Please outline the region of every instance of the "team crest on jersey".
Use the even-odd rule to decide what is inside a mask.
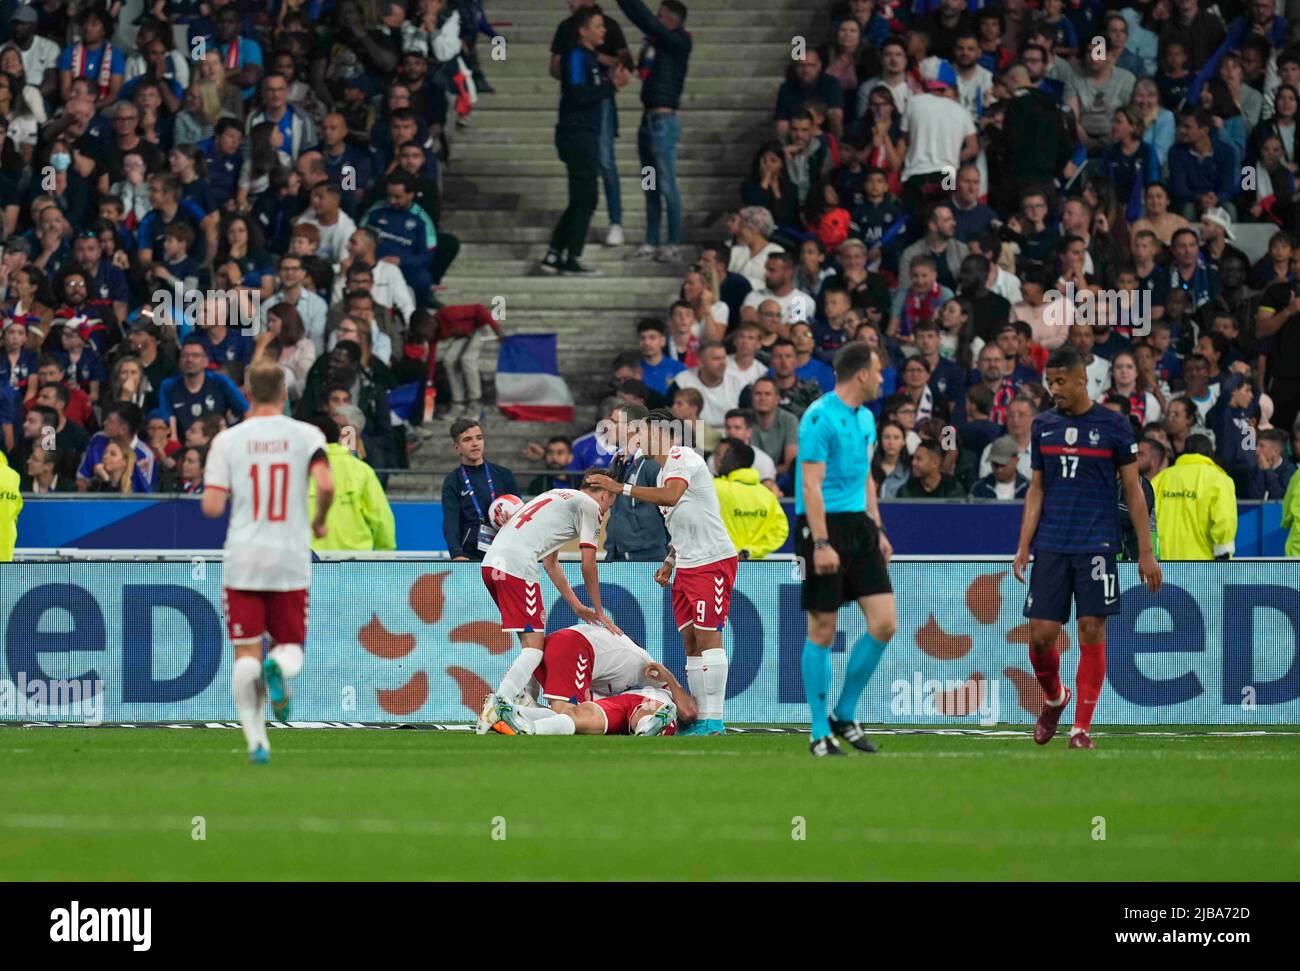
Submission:
[[[1089,443],[1095,446],[1100,443],[1100,434],[1095,428],[1089,431]]]
[[[416,224],[415,219],[407,219],[405,222],[405,228],[409,230],[415,228]]]
[[[202,414],[202,405],[195,403],[190,406],[191,414],[197,417]]]
[[[1073,445],[1077,441],[1078,435],[1078,430],[1074,427],[1068,427],[1065,432],[1065,440],[1068,445]]]

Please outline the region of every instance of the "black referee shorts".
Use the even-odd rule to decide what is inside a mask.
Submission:
[[[826,515],[828,538],[840,561],[840,569],[834,574],[817,574],[814,567],[814,547],[811,531],[804,516],[799,516],[796,523],[796,553],[804,560],[804,576],[801,588],[801,606],[806,612],[835,613],[844,603],[855,602],[862,597],[893,592],[886,564],[879,546],[879,529],[866,513],[837,513]]]

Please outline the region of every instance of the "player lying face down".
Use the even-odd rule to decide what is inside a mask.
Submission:
[[[518,723],[522,734],[545,735],[671,735],[677,733],[679,710],[669,691],[647,684],[627,693],[580,703],[576,705],[561,703],[564,712],[539,708],[520,709]],[[681,692],[677,696],[683,695],[694,706],[689,693]],[[655,674],[666,673],[656,667]]]

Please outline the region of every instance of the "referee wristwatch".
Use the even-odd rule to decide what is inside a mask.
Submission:
[[[815,550],[830,548],[831,544],[828,538],[821,539],[814,539],[813,546]]]

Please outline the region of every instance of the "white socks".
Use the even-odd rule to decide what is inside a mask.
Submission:
[[[688,655],[685,659],[685,667],[688,689],[696,701],[699,711],[698,718],[703,719],[708,719],[706,674],[705,669],[705,661],[703,656],[692,656]]]
[[[295,644],[276,644],[267,654],[277,662],[285,678],[292,678],[298,675],[303,667],[304,659],[304,652],[302,646]]]
[[[729,665],[725,651],[719,648],[705,650],[700,657],[703,668],[703,677],[704,699],[700,704],[701,712],[700,717],[712,720],[722,720],[725,702],[727,677]],[[691,692],[695,694],[694,684]]]
[[[232,671],[232,695],[236,705],[249,752],[262,745],[269,749],[266,731],[261,694],[262,666],[255,658],[248,656],[236,657]]]
[[[565,714],[560,714],[547,711],[548,717],[532,720],[532,733],[536,735],[574,735],[576,731],[576,725],[572,718]]]
[[[558,714],[548,708],[537,706],[532,707],[516,707],[515,713],[526,720],[535,722],[554,717]]]
[[[543,652],[534,648],[524,647],[505,674],[497,691],[498,695],[512,702],[528,685],[535,671],[542,661]]]

